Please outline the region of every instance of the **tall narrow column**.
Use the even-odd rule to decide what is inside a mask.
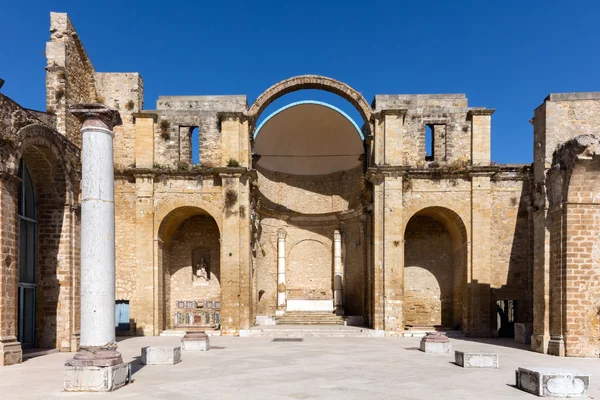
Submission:
[[[341,235],[339,231],[335,229],[334,234],[334,299],[334,303],[336,314],[343,315],[343,273],[342,252]]]
[[[286,302],[286,283],[285,279],[286,263],[285,241],[286,237],[286,233],[284,229],[279,229],[278,234],[278,253],[277,276],[277,309],[276,314],[281,315],[285,312]]]
[[[81,121],[82,145],[81,158],[82,170],[81,243],[81,275],[80,284],[81,322],[80,351],[70,360],[66,361],[65,390],[72,391],[109,391],[125,384],[127,378],[123,376],[123,370],[127,371],[128,365],[123,363],[115,341],[115,213],[114,208],[113,127],[121,124],[119,112],[102,104],[82,104],[71,107],[70,112]],[[115,378],[102,380],[100,385],[98,378],[107,375]]]

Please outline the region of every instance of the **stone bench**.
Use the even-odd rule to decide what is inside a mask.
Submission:
[[[426,353],[447,353],[451,352],[451,346],[447,337],[443,332],[427,332],[425,336],[421,339],[420,346],[420,350]]]
[[[587,392],[591,376],[590,374],[571,371],[559,368],[541,367],[519,367],[516,371],[516,384],[517,388],[541,397],[575,398],[576,397],[580,398],[587,397]]]
[[[147,365],[171,365],[179,363],[181,360],[181,346],[146,346],[141,349],[141,358],[142,364]]]
[[[455,363],[460,366],[464,368],[486,368],[499,369],[498,353],[469,352],[455,351]]]
[[[210,348],[210,343],[208,335],[203,332],[187,332],[181,340],[181,347],[182,351],[208,351]]]

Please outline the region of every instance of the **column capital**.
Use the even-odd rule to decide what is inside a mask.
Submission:
[[[102,104],[92,103],[86,103],[69,106],[69,110],[82,124],[82,129],[88,127],[97,127],[107,129],[112,131],[113,127],[123,124],[120,115],[120,114],[117,110]]]
[[[287,234],[285,230],[282,228],[280,228],[277,233],[278,239],[281,239],[279,240],[285,239]]]

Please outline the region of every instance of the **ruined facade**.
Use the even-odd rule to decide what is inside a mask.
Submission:
[[[78,122],[67,109],[77,103],[103,103],[120,111],[123,124],[115,128],[116,304],[122,314],[117,324],[121,334],[156,335],[167,329],[216,328],[224,335],[236,335],[263,321],[285,323],[286,318],[325,318],[370,327],[395,337],[419,329],[454,329],[478,337],[505,336],[507,323],[533,323],[532,349],[558,355],[599,357],[600,348],[600,93],[551,94],[534,113],[534,163],[530,165],[495,165],[490,158],[491,109],[470,107],[465,95],[376,95],[371,105],[352,87],[330,78],[311,75],[294,77],[275,84],[249,105],[245,96],[160,96],[154,109],[143,105],[143,81],[138,73],[97,73],[66,14],[51,13],[51,38],[47,45],[47,112],[27,110],[0,93],[0,243],[3,251],[0,272],[0,365],[19,362],[24,347],[41,347],[72,351],[78,347],[79,302],[80,135]],[[341,111],[327,104],[308,101],[289,105],[258,122],[268,105],[289,92],[314,88],[337,94],[354,106],[362,117],[360,128]]]

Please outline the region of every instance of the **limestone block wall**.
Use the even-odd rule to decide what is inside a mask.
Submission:
[[[282,228],[286,233],[286,292],[289,299],[333,299],[333,238],[335,230],[340,230],[342,237],[342,259],[344,266],[344,308],[346,315],[364,316],[366,289],[366,221],[361,218],[361,196],[364,189],[362,167],[351,170],[320,176],[308,176],[292,175],[260,169],[257,173],[257,188],[260,206],[258,212],[260,220],[259,231],[253,259],[257,308],[257,315],[274,315],[277,304],[277,233]],[[337,217],[338,213],[351,212],[349,216]]]
[[[116,300],[131,300],[136,290],[136,263],[135,259],[136,251],[136,245],[135,240],[132,240],[132,234],[136,229],[136,204],[137,200],[136,193],[135,181],[123,176],[117,176],[115,180],[115,233],[116,237],[115,241],[116,259],[116,285],[115,292]]]
[[[157,101],[156,112],[158,119],[155,129],[154,151],[155,155],[154,163],[159,166],[164,166],[172,168],[185,168],[180,164],[191,164],[191,151],[186,149],[190,145],[189,130],[180,129],[197,127],[199,131],[199,145],[200,165],[207,167],[226,166],[230,159],[237,161],[240,166],[249,166],[250,160],[250,138],[248,133],[249,125],[243,114],[247,109],[246,96],[160,96]]]
[[[404,321],[406,325],[423,325],[428,326],[439,325],[449,327],[454,327],[453,314],[453,286],[454,275],[453,254],[450,234],[443,224],[428,216],[415,216],[407,226],[405,235],[404,288]]]
[[[79,37],[66,13],[59,13],[51,12],[50,17],[50,40],[46,45],[46,56],[47,60],[46,73],[46,111],[56,115],[56,129],[63,134],[73,143],[79,147],[81,146],[80,124],[78,120],[68,112],[68,106],[73,104],[99,102],[94,80],[95,76],[94,68],[85,50]]]
[[[143,81],[141,77],[138,73],[100,73],[96,72],[94,75],[97,94],[102,103],[118,110],[122,120],[122,125],[114,127],[114,163],[118,168],[131,167],[135,166],[135,123],[133,114],[139,112],[143,107]]]
[[[535,110],[532,122],[534,126],[534,167],[536,182],[544,180],[544,173],[552,164],[552,157],[558,146],[579,135],[588,134],[600,134],[600,92],[590,92],[588,93],[558,93],[550,94],[539,107]]]
[[[355,209],[360,205],[361,196],[364,184],[363,180],[362,167],[351,170],[324,175],[313,175],[309,176],[293,175],[261,169],[257,169],[258,183],[262,204],[268,208],[306,214],[316,214],[338,212]]]
[[[427,125],[433,126],[437,132],[437,136],[435,151],[438,155],[432,160],[439,162],[452,162],[458,160],[471,160],[471,123],[467,117],[468,109],[466,96],[462,94],[449,94],[447,95],[376,95],[374,102],[375,114],[379,113],[379,118],[375,128],[375,164],[396,165],[424,165],[426,160],[425,134]]]
[[[574,171],[569,184],[569,203],[566,207],[565,235],[566,245],[565,253],[566,261],[564,268],[565,280],[564,286],[565,295],[562,314],[564,319],[565,353],[569,356],[600,357],[600,186],[600,157],[596,156],[593,160],[584,160],[585,166],[581,166]],[[560,313],[555,308],[554,313]]]
[[[515,300],[515,322],[533,322],[532,290],[533,280],[533,262],[531,242],[531,233],[532,229],[528,210],[531,204],[529,181],[526,174],[524,180],[505,177],[492,181],[491,201],[493,212],[491,222],[492,239],[490,243],[491,265],[491,278],[492,302],[500,300]]]

